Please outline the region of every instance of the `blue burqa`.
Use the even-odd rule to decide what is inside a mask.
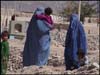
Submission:
[[[29,26],[27,30],[27,35],[25,44],[23,54],[23,66],[28,66],[33,65],[42,66],[46,64],[48,59],[50,48],[50,39],[51,41],[50,36],[50,32],[49,34],[50,29],[51,28],[47,27],[46,23],[42,20],[40,20],[36,18],[35,17],[34,15],[33,16],[29,24]],[[35,14],[39,14],[44,13],[44,8],[40,7],[42,8],[37,8],[34,14]]]
[[[72,70],[71,69],[71,67],[78,68],[80,67],[80,64],[78,60],[78,54],[77,56],[78,49],[81,49],[81,53],[82,51],[85,55],[87,52],[87,46],[86,37],[84,29],[82,25],[78,19],[78,16],[76,14],[72,14],[70,19],[70,23],[66,37],[65,44],[65,50],[64,55],[65,59],[66,69]]]

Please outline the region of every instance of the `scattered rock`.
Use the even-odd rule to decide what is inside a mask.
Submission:
[[[10,54],[9,58],[8,67],[7,74],[99,74],[99,64],[98,66],[99,60],[99,52],[98,54],[99,46],[99,36],[95,34],[93,35],[89,35],[89,34],[87,35],[88,45],[88,51],[89,61],[93,64],[88,63],[90,64],[83,66],[78,69],[76,69],[72,71],[65,71],[64,56],[63,57],[64,51],[64,46],[66,34],[66,32],[68,31],[64,30],[59,31],[55,29],[56,30],[51,31],[51,53],[49,57],[48,64],[42,68],[40,68],[36,66],[23,67],[22,62],[22,56],[23,48],[25,40],[25,39],[21,41],[17,39],[11,40],[9,40],[10,46]],[[92,62],[96,61],[95,62],[95,63]]]
[[[95,67],[99,69],[99,64],[95,62],[91,65],[93,65]]]

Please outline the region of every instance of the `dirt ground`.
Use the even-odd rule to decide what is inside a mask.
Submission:
[[[79,68],[80,69],[76,69],[72,71],[67,70],[69,71],[67,71],[65,70],[64,59],[64,48],[63,44],[64,44],[64,40],[60,40],[58,41],[62,41],[63,43],[58,42],[57,41],[57,40],[55,40],[60,38],[56,38],[57,36],[54,38],[53,36],[52,39],[51,44],[50,55],[48,60],[48,64],[44,66],[42,67],[44,68],[40,68],[37,66],[32,66],[34,65],[27,67],[23,67],[22,62],[22,54],[24,45],[25,39],[24,41],[22,40],[15,39],[13,40],[9,40],[10,48],[10,56],[8,64],[8,67],[7,74],[99,74],[99,67],[98,67],[100,63],[99,62],[99,48],[96,47],[98,47],[96,43],[95,45],[94,42],[92,46],[91,43],[92,45],[91,41],[96,42],[92,40],[94,39],[90,39],[89,37],[88,44],[89,45],[88,52],[89,64]],[[60,37],[63,39],[65,38]],[[54,35],[56,34],[51,34]],[[56,33],[55,31],[54,33]],[[97,48],[94,48],[95,47]]]

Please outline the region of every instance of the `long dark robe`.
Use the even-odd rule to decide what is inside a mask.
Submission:
[[[84,29],[82,25],[78,19],[78,16],[76,14],[72,14],[70,21],[70,23],[66,37],[65,44],[65,50],[64,55],[65,59],[66,69],[72,70],[71,69],[71,67],[78,68],[80,67],[80,63],[79,62],[77,53],[80,48],[81,50],[81,52],[86,55],[87,51],[87,46],[86,37]]]
[[[50,39],[51,41],[50,36],[50,32],[49,34],[50,29],[43,20],[40,20],[36,19],[34,15],[33,16],[30,22],[29,26],[27,30],[27,35],[25,44],[23,54],[23,65],[26,66],[34,65],[41,66],[45,65],[47,62],[50,51]],[[44,13],[44,9],[42,8],[37,8],[37,9],[34,14],[39,14]]]

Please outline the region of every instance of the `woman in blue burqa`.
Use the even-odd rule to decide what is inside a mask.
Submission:
[[[31,22],[30,20],[29,26],[27,30],[27,35],[25,44],[23,54],[23,66],[28,66],[33,65],[42,66],[46,64],[47,64],[48,58],[50,51],[50,39],[51,41],[50,36],[50,32],[48,32],[52,29],[50,28],[45,24],[49,24],[47,23],[43,20],[39,19],[36,18],[35,15],[43,14],[44,12],[44,8],[42,7],[39,8],[37,8],[33,16],[32,17]]]
[[[83,26],[80,22],[78,18],[77,14],[72,14],[70,18],[70,23],[67,33],[65,43],[65,50],[64,54],[65,60],[66,70],[71,70],[76,69],[80,67],[80,55],[82,60],[83,57],[84,59],[84,57],[87,53],[87,45],[85,32]]]

